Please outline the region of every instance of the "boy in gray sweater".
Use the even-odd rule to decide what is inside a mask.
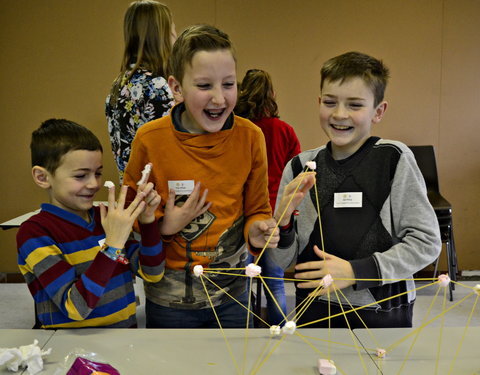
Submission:
[[[384,93],[389,73],[381,61],[359,52],[349,52],[328,60],[321,69],[320,121],[322,128],[330,140],[327,145],[304,152],[291,160],[284,170],[277,201],[275,215],[280,227],[281,239],[277,249],[269,249],[266,254],[285,269],[295,263],[297,315],[300,305],[315,291],[314,300],[298,319],[297,325],[313,322],[309,327],[338,327],[362,328],[367,327],[411,327],[415,295],[412,275],[434,261],[440,253],[441,243],[436,215],[428,200],[424,180],[410,149],[401,142],[386,140],[371,136],[371,125],[380,122],[387,108]],[[327,288],[315,289],[326,275],[333,277],[333,284]],[[308,160],[316,172],[305,172]],[[367,306],[351,313],[352,307]]]

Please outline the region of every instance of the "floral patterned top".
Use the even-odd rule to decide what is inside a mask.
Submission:
[[[169,87],[165,78],[160,76],[155,76],[150,72],[144,69],[138,69],[127,82],[128,70],[122,79],[120,92],[116,101],[112,104],[110,104],[111,93],[106,97],[106,115],[108,123],[108,129],[113,153],[120,176],[120,181],[123,181],[123,173],[126,167],[131,151],[131,144],[139,127],[145,123],[150,121],[167,115],[169,111],[174,104],[174,99]]]

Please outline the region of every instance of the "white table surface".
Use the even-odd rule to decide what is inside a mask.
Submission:
[[[38,210],[28,212],[17,217],[11,219],[4,222],[0,223],[0,228],[5,229],[3,230],[14,228],[18,228],[23,222],[27,220],[32,216],[40,212],[40,209],[36,209]],[[102,203],[106,206],[108,206],[108,202],[106,201],[94,201],[93,205],[97,206],[101,203]]]
[[[395,348],[383,359],[374,358],[384,375],[400,374],[405,375],[417,374],[422,375],[480,375],[480,326],[468,328],[457,358],[453,361],[466,327],[444,327],[442,336],[438,370],[436,368],[438,345],[440,338],[440,327],[424,328],[420,333],[403,368],[401,367],[415,339],[415,334],[413,334]],[[372,334],[382,348],[386,348],[413,331],[413,329],[370,329]],[[375,349],[377,345],[365,328],[354,331],[356,336],[361,340],[365,347]],[[369,373],[377,375],[376,368],[371,362],[366,362]]]
[[[279,338],[272,339],[267,329],[248,329],[248,340],[245,339],[246,330],[224,330],[237,364],[235,365],[220,330],[212,329],[181,330],[129,329],[83,329],[81,330],[58,330],[48,344],[53,350],[42,374],[52,374],[54,370],[74,348],[82,348],[87,351],[96,353],[113,366],[119,370],[122,375],[163,374],[219,374],[223,375],[252,374],[255,364],[267,356],[273,346],[279,343]],[[309,375],[318,374],[317,365],[318,358],[327,358],[327,344],[310,337],[327,339],[327,331],[318,329],[303,329],[296,332],[308,336],[307,340],[323,353],[318,353],[296,335],[285,335],[277,348],[260,369],[257,374],[273,374],[277,375],[288,374]],[[356,340],[348,330],[333,330],[331,339],[351,346],[332,345],[331,357],[345,374],[357,374],[360,367],[357,351],[351,341]],[[363,353],[366,361],[370,359]],[[244,365],[244,354],[247,358]]]

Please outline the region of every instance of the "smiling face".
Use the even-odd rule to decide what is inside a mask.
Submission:
[[[228,117],[232,112],[237,100],[236,64],[231,51],[224,49],[212,51],[200,51],[195,53],[190,64],[186,64],[183,78],[181,83],[171,76],[168,81],[177,102],[185,102],[186,111],[182,113],[182,126],[191,133],[214,133],[220,131]]]
[[[337,160],[344,159],[350,156],[356,152],[370,136],[371,125],[380,122],[386,110],[387,104],[384,100],[374,108],[374,96],[370,87],[359,76],[345,80],[344,82],[336,81],[333,82],[329,81],[324,82],[320,99],[320,123],[322,128],[331,141],[333,158]]]
[[[50,198],[50,203],[67,211],[78,215],[88,221],[88,210],[93,206],[94,196],[101,187],[102,177],[102,151],[73,150],[69,152],[62,157],[61,163],[53,175],[41,167],[34,167],[33,173],[34,178],[38,185],[49,190]],[[38,180],[40,172],[44,174],[40,177],[41,183]]]

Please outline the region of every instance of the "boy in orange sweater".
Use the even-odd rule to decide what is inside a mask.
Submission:
[[[224,292],[246,305],[248,301],[245,278],[231,274],[242,274],[248,246],[253,254],[264,247],[269,238],[271,247],[276,247],[279,237],[269,203],[266,149],[262,131],[248,120],[234,116],[232,112],[237,100],[236,62],[232,45],[227,35],[214,27],[206,25],[197,25],[189,28],[182,33],[174,45],[170,61],[173,74],[169,78],[169,85],[178,104],[174,107],[169,115],[142,126],[134,139],[131,156],[124,175],[124,182],[134,191],[144,165],[151,161],[154,165],[150,179],[167,202],[165,207],[160,207],[156,214],[160,219],[160,230],[166,242],[166,269],[164,278],[160,282],[145,284],[147,328],[218,327],[211,303],[214,307],[223,328],[246,327],[247,311]],[[195,265],[211,268],[231,268],[227,275],[211,273],[209,277],[216,285],[193,276],[192,270]]]

